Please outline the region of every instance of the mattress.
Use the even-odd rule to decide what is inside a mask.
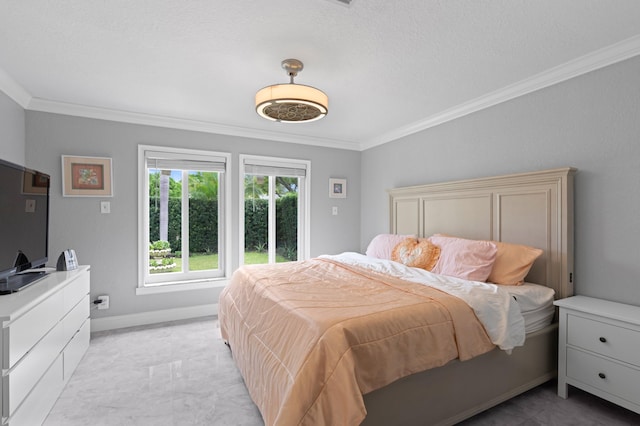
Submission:
[[[550,324],[553,320],[555,313],[555,309],[553,304],[555,292],[551,288],[537,284],[531,283],[524,283],[523,285],[517,286],[500,286],[504,289],[516,300],[524,319],[525,329],[526,334],[540,330]]]

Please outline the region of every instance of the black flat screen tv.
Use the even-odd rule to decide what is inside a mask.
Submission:
[[[0,159],[0,294],[7,294],[21,290],[44,276],[44,270],[40,269],[48,262],[49,199],[50,176],[46,174],[15,164]]]

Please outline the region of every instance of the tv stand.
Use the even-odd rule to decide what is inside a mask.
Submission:
[[[0,361],[2,365],[2,383],[0,387],[1,425],[6,426],[37,425],[42,424],[71,375],[76,368],[89,346],[90,332],[90,266],[80,266],[77,270],[60,272],[29,271],[19,277],[39,279],[37,285],[31,285],[16,293],[0,296],[0,342]]]

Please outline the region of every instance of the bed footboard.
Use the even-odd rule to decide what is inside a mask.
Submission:
[[[464,362],[455,360],[442,367],[415,374],[399,380],[383,388],[365,395],[364,399],[368,414],[362,425],[369,426],[394,424],[399,425],[451,425],[461,421],[554,378],[557,374],[557,324],[552,324],[544,329],[528,335],[525,346],[516,348],[510,356],[498,349]]]

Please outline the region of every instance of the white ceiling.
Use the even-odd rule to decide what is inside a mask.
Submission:
[[[352,149],[368,148],[606,65],[640,54],[640,0],[355,0],[348,7],[335,0],[187,0],[0,0],[0,88],[26,109],[236,135]],[[263,86],[289,81],[279,62],[290,57],[302,60],[306,66],[295,82],[321,88],[329,97],[329,115],[318,122],[298,124],[273,123],[260,118],[254,110],[254,93]]]

